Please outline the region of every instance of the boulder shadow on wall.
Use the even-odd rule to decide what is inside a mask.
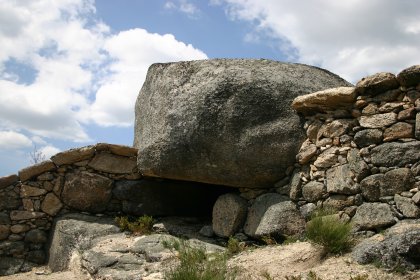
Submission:
[[[350,86],[348,82],[323,69],[300,64],[290,64],[266,60],[230,59],[209,60],[159,64],[154,64],[150,67],[145,81],[137,99],[135,110],[135,134],[134,147],[139,149],[137,164],[140,172],[146,176],[200,182],[212,184],[251,188],[270,187],[284,176],[286,169],[295,163],[295,157],[305,136],[299,117],[291,107],[292,100],[297,96],[333,87]]]
[[[117,181],[113,190],[113,194],[117,199],[122,201],[123,212],[128,214],[140,216],[141,215],[164,216],[193,216],[198,217],[203,216],[210,217],[214,203],[220,195],[232,191],[232,189],[228,187],[180,181],[168,180],[140,179],[142,180],[127,180]]]

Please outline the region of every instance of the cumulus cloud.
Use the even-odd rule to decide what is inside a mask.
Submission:
[[[11,130],[24,130],[34,135],[74,141],[89,141],[89,137],[75,116],[75,110],[88,105],[86,95],[92,86],[92,70],[103,58],[99,50],[105,39],[106,31],[103,23],[95,22],[88,24],[86,18],[94,12],[93,1],[68,0],[62,1],[45,0],[41,1],[2,1],[0,7],[1,26],[0,31],[0,70],[2,74],[0,82],[0,127]],[[14,69],[27,68],[32,70],[33,80],[21,73],[13,73]],[[8,68],[7,63],[16,65],[13,69]]]
[[[109,27],[95,17],[95,9],[93,0],[66,0],[14,1],[0,0],[0,78],[0,131],[18,131],[30,137],[41,137],[49,139],[59,139],[77,142],[86,142],[91,140],[84,124],[91,124],[105,126],[128,126],[133,124],[133,109],[136,96],[144,80],[148,67],[151,63],[206,58],[205,54],[191,46],[177,40],[171,35],[152,34],[143,29],[135,29],[112,34]],[[179,7],[187,7],[188,2],[182,0]],[[26,69],[25,74],[15,69]]]
[[[45,157],[47,159],[56,154],[60,152],[60,149],[52,145],[48,145],[41,147],[39,150]]]
[[[155,62],[166,62],[182,60],[203,59],[207,58],[206,54],[190,45],[176,40],[174,36],[170,34],[163,35],[150,33],[143,29],[138,28],[121,32],[118,34],[110,37],[106,42],[104,48],[113,60],[109,67],[112,74],[106,77],[97,92],[95,101],[86,113],[86,119],[92,119],[94,122],[104,126],[129,126],[133,124],[134,116],[134,104],[139,91],[143,83],[149,66]]]
[[[381,71],[397,72],[406,67],[420,62],[420,35],[420,19],[418,15],[420,3],[415,1],[377,0],[367,1],[357,0],[337,1],[333,0],[315,1],[271,0],[220,0],[212,2],[224,6],[228,16],[233,20],[250,21],[254,26],[256,35],[247,35],[246,40],[264,35],[279,40],[278,46],[290,60],[321,66],[333,71],[354,82],[366,75]]]
[[[28,137],[23,134],[13,131],[0,131],[0,150],[19,149],[31,147],[32,143],[32,142]]]

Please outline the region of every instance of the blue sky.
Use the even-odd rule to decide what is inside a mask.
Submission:
[[[316,65],[332,71],[353,82],[367,75],[382,71],[397,72],[406,67],[420,63],[420,2],[408,0],[342,0],[212,0],[208,1],[178,0],[59,0],[0,0],[0,97],[0,176],[11,174],[30,164],[30,152],[36,147],[48,157],[62,150],[102,142],[131,145],[133,140],[134,103],[151,63],[211,58],[263,58]]]

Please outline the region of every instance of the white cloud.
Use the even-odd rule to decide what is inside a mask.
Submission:
[[[164,8],[168,10],[176,10],[183,13],[187,14],[190,18],[197,18],[198,14],[200,13],[200,9],[196,6],[187,0],[176,0],[174,1],[168,1],[164,4]]]
[[[175,3],[170,1],[169,1],[164,4],[164,8],[169,10],[172,9],[177,9],[177,7]]]
[[[277,0],[221,0],[212,2],[220,4],[224,3],[228,16],[233,20],[241,20],[248,21],[254,24],[256,33],[264,32],[273,38],[280,39],[279,48],[289,55],[289,59],[305,63],[319,65],[332,71],[354,82],[366,75],[381,71],[397,72],[408,66],[420,63],[420,35],[420,19],[418,15],[420,5],[418,1],[375,0],[369,1],[356,0],[338,1],[334,0],[312,1]],[[258,33],[256,36],[247,35],[247,39],[260,37]]]
[[[0,0],[0,130],[19,131],[28,135],[50,139],[59,139],[77,142],[86,142],[91,140],[84,127],[87,123],[105,126],[128,126],[133,124],[134,105],[136,97],[145,77],[149,65],[155,62],[162,62],[206,58],[205,54],[191,46],[177,40],[171,35],[152,34],[142,29],[132,29],[115,35],[110,33],[110,27],[95,18],[95,8],[92,0],[62,0],[16,1]],[[33,78],[25,77],[13,70],[22,66],[32,70]],[[188,2],[180,1],[179,7],[188,8]],[[12,69],[8,68],[7,63],[18,65]]]
[[[31,139],[34,144],[45,145],[48,143],[42,138],[38,136],[33,136]]]
[[[41,147],[39,150],[45,157],[47,159],[56,154],[60,152],[61,150],[56,147],[55,147],[52,145],[46,145],[48,146]]]
[[[19,149],[31,147],[32,143],[32,141],[26,136],[20,133],[12,131],[0,131],[0,150]]]
[[[36,135],[46,137],[78,141],[86,141],[90,139],[74,116],[73,106],[79,106],[87,102],[83,97],[76,93],[72,92],[65,88],[41,83],[36,83],[29,85],[22,85],[4,80],[0,82],[0,125],[9,129],[24,129]]]
[[[121,32],[118,34],[110,37],[106,42],[104,48],[113,60],[109,67],[112,74],[106,77],[96,94],[96,99],[92,106],[85,112],[85,119],[90,119],[99,124],[105,126],[129,126],[133,124],[134,118],[134,104],[146,76],[147,70],[152,63],[159,62],[167,62],[184,60],[203,59],[207,58],[206,54],[192,46],[176,40],[174,36],[169,34],[164,35],[148,33],[146,30],[137,28]]]
[[[88,26],[88,19],[94,11],[93,1],[71,0],[56,1],[52,0],[34,1],[12,1],[0,0],[0,10],[1,26],[8,26],[0,29],[0,69],[2,70],[0,84],[0,127],[12,130],[23,129],[35,135],[75,141],[90,141],[89,137],[75,116],[75,110],[88,105],[86,95],[92,86],[92,69],[103,59],[100,50],[106,31],[101,23],[93,22]],[[20,67],[28,67],[33,69],[34,80],[29,82],[27,77],[18,77],[22,74],[12,72],[4,65],[11,60]],[[17,82],[22,79],[27,82]]]

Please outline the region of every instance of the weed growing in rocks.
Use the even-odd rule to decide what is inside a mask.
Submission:
[[[295,243],[301,240],[301,237],[296,235],[292,236],[287,236],[283,242],[282,245],[286,245],[290,244]]]
[[[335,254],[344,252],[350,248],[352,244],[351,235],[350,237],[351,229],[351,225],[340,220],[337,215],[332,215],[331,211],[327,209],[321,209],[316,211],[307,225],[306,232],[306,237],[310,240],[314,242],[323,246],[327,253]]]
[[[176,241],[166,241],[162,244],[172,251],[176,251],[180,262],[179,265],[165,273],[164,280],[232,280],[236,278],[232,273],[228,273],[227,266],[227,255],[222,253],[207,254],[204,248],[194,247],[183,241],[180,242]]]
[[[144,215],[139,217],[136,220],[132,221],[126,216],[118,217],[115,218],[115,221],[122,231],[126,231],[127,230],[132,232],[133,234],[138,235],[143,235],[152,233],[152,231],[153,221],[154,221],[152,216]]]
[[[233,237],[229,237],[227,244],[227,248],[229,256],[230,255],[234,255],[239,253],[245,250],[246,248],[245,244],[241,242],[237,239]]]
[[[117,217],[116,216],[115,221],[117,225],[120,229],[121,231],[125,231],[129,230],[129,220],[127,216],[120,216],[122,217]]]

